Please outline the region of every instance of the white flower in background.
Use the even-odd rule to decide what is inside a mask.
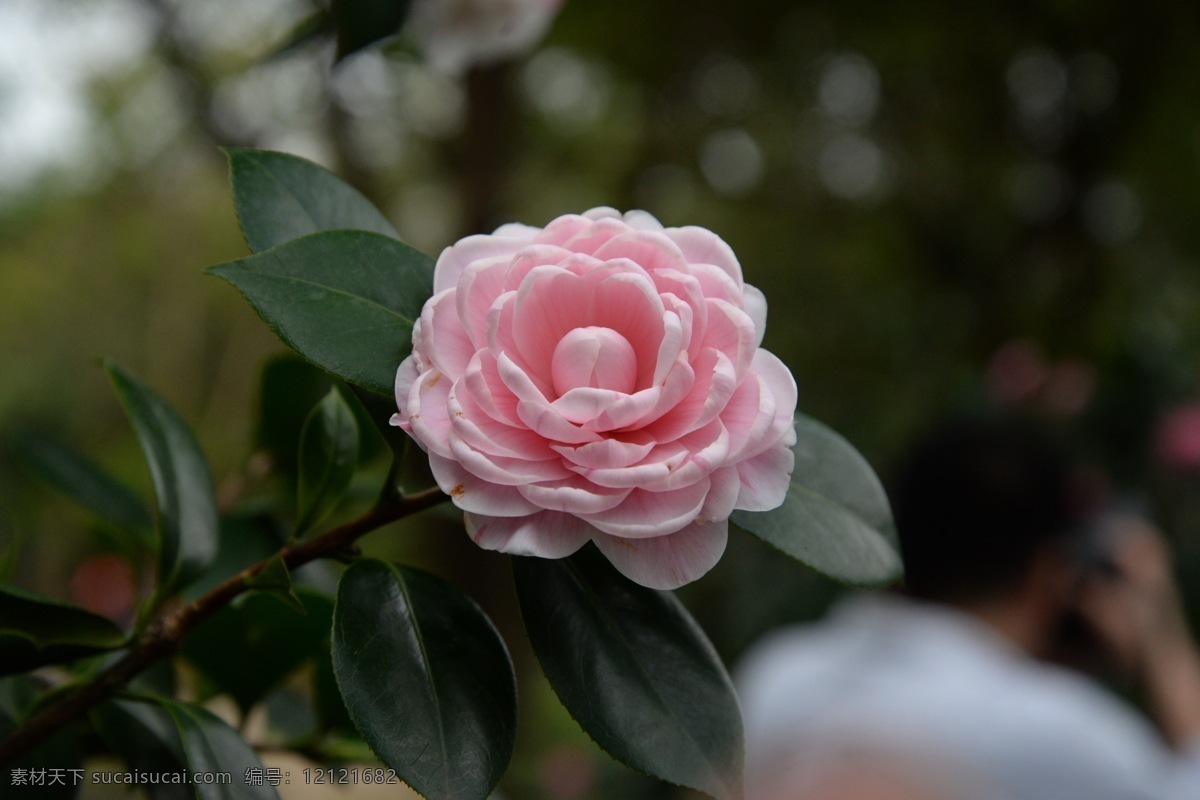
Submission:
[[[472,66],[500,61],[529,51],[542,39],[562,4],[562,0],[414,0],[407,28],[429,61],[437,68],[450,73],[460,73]]]

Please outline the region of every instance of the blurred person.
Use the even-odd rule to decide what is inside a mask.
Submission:
[[[948,771],[943,764],[914,757],[912,753],[899,757],[897,753],[865,749],[840,748],[826,751],[812,749],[799,758],[790,759],[783,769],[774,773],[765,781],[756,786],[753,797],[757,800],[983,800],[966,776]]]
[[[1145,521],[1118,515],[1082,534],[1074,515],[1067,468],[1059,456],[1031,430],[1014,422],[970,421],[946,427],[918,447],[899,476],[893,498],[907,577],[901,593],[851,596],[820,623],[779,632],[752,651],[742,663],[738,682],[746,720],[748,796],[752,800],[806,800],[822,797],[803,787],[813,774],[804,765],[829,762],[813,753],[868,752],[891,764],[911,763],[917,775],[951,774],[974,794],[957,793],[959,800],[1195,800],[1200,797],[1200,656],[1190,636],[1162,538]],[[1078,671],[1049,663],[1084,630],[1145,694],[1154,724]],[[904,797],[897,782],[870,796],[874,800]]]

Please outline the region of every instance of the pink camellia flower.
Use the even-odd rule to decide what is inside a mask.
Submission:
[[[427,451],[438,484],[464,512],[468,533],[481,548],[558,559],[593,541],[622,574],[647,587],[672,589],[700,577],[718,561],[727,543],[727,519],[733,510],[766,511],[783,503],[793,465],[795,382],[782,361],[761,347],[767,307],[761,292],[744,282],[738,261],[723,239],[699,227],[665,228],[646,212],[600,209],[557,218],[542,229],[511,223],[491,234],[467,237],[442,252],[435,269],[434,291],[413,331],[413,352],[399,367],[395,386],[399,412],[392,419]]]

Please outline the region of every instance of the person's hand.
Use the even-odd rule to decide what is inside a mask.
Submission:
[[[1107,560],[1113,569],[1095,572],[1086,577],[1079,600],[1079,610],[1113,657],[1136,676],[1140,677],[1146,666],[1146,660],[1159,651],[1191,644],[1178,591],[1173,576],[1168,548],[1161,535],[1145,520],[1131,515],[1121,515],[1108,521],[1102,534],[1108,542]]]
[[[1113,656],[1147,689],[1157,721],[1168,739],[1177,746],[1200,740],[1200,656],[1191,637],[1173,574],[1167,545],[1159,533],[1147,522],[1134,516],[1120,516],[1108,521],[1111,528],[1104,531],[1109,541],[1108,560],[1114,569],[1087,577],[1079,601],[1079,610]]]

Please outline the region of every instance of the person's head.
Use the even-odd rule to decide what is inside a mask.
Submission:
[[[1029,425],[1014,420],[972,419],[945,424],[920,441],[898,473],[893,488],[893,502],[906,571],[905,592],[920,599],[965,606],[1000,599],[1023,586],[1044,553],[1063,544],[1072,528],[1067,466],[1062,456]]]

